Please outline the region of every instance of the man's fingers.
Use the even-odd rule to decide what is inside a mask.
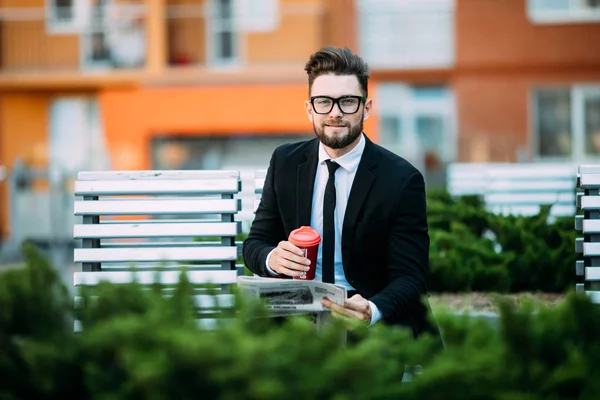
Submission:
[[[323,299],[322,302],[323,306],[329,308],[333,311],[344,316],[358,319],[362,320],[366,320],[367,316],[361,312],[350,309],[332,302],[327,299]]]
[[[288,242],[280,242],[278,247],[276,250],[277,255],[283,259],[288,260],[297,264],[304,266],[311,264],[308,258],[304,257],[303,252],[295,246]]]
[[[344,305],[347,308],[364,313],[371,311],[369,305],[368,301],[361,296],[357,294],[348,299],[345,300]]]
[[[281,266],[277,268],[276,272],[282,275],[285,275],[294,277],[298,277],[302,275],[303,273],[303,271],[294,270]]]
[[[308,266],[303,264],[299,264],[295,262],[289,260],[285,258],[280,256],[275,256],[273,261],[277,266],[285,268],[290,270],[297,271],[300,273],[308,270]]]
[[[301,257],[303,256],[303,251],[288,241],[281,241],[278,246],[278,248],[285,250],[294,254]]]

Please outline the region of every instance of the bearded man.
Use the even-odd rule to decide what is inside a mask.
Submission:
[[[243,255],[247,267],[259,276],[290,278],[301,276],[308,268],[309,261],[298,248],[287,240],[291,231],[303,226],[310,226],[322,236],[318,252],[315,279],[342,285],[348,289],[348,298],[342,306],[323,299],[323,305],[331,309],[334,315],[358,319],[369,325],[380,323],[405,327],[416,337],[426,332],[437,335],[437,328],[431,323],[426,299],[429,255],[429,238],[427,221],[425,184],[422,174],[406,160],[371,141],[363,132],[363,123],[372,113],[372,100],[368,98],[368,67],[365,61],[346,48],[325,47],[311,56],[305,66],[308,77],[308,98],[305,104],[308,120],[312,123],[316,139],[280,146],[273,152],[266,176],[261,200],[248,236],[243,245]]]

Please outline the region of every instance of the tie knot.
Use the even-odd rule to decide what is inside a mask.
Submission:
[[[330,175],[333,175],[340,166],[340,165],[336,163],[329,159],[325,161]]]

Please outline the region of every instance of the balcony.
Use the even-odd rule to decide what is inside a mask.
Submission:
[[[21,87],[28,82],[33,86],[68,86],[70,81],[93,85],[98,82],[127,83],[135,84],[141,81],[160,84],[194,83],[260,79],[304,79],[302,68],[304,62],[313,51],[327,41],[329,32],[325,23],[326,9],[320,3],[260,1],[244,8],[229,0],[175,2],[163,0],[136,5],[124,5],[110,2],[106,5],[52,11],[41,8],[0,8],[0,86],[9,87],[13,84]],[[72,4],[87,4],[86,0]]]
[[[359,50],[373,69],[393,70],[442,69],[451,67],[454,62],[454,0],[357,0],[358,10],[357,10],[359,30]]]
[[[52,80],[73,78],[73,73],[78,71],[82,75],[97,76],[102,71],[124,71],[139,70],[144,67],[146,56],[146,31],[145,10],[144,6],[131,6],[123,5],[114,7],[104,6],[89,7],[84,13],[69,9],[58,9],[54,10],[36,7],[22,8],[0,8],[0,26],[1,44],[0,75],[3,81],[35,80],[44,77]]]

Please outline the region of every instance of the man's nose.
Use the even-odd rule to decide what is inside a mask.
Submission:
[[[339,104],[335,103],[333,106],[333,107],[329,114],[329,117],[337,119],[343,116],[343,112],[341,110],[339,106]]]

